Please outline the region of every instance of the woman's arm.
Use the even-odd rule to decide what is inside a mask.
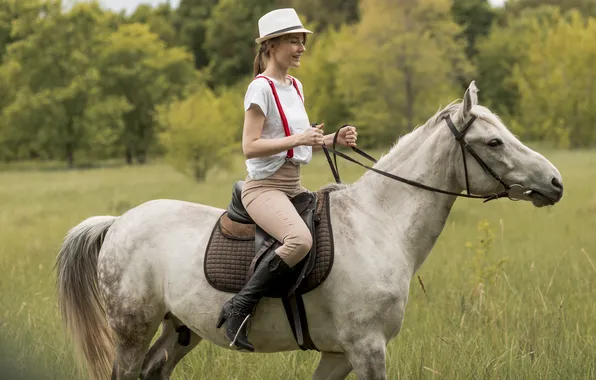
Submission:
[[[263,127],[265,121],[265,117],[259,106],[252,104],[245,114],[242,143],[243,153],[247,159],[271,156],[288,150],[301,145],[315,146],[323,143],[323,135],[320,128],[309,128],[304,133],[275,139],[261,139],[261,135]]]

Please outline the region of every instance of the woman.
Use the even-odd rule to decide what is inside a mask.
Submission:
[[[245,115],[242,144],[248,173],[242,193],[242,201],[248,213],[261,228],[282,243],[280,247],[264,256],[254,272],[252,277],[240,292],[224,304],[217,325],[219,329],[227,320],[226,337],[238,348],[254,352],[254,348],[247,338],[247,321],[259,301],[269,289],[275,287],[286,274],[309,253],[312,243],[311,233],[289,199],[307,190],[300,185],[300,166],[310,162],[313,148],[332,145],[334,134],[323,135],[323,124],[311,127],[303,102],[302,84],[296,79],[288,75],[288,69],[300,67],[300,58],[305,50],[306,34],[313,33],[303,27],[294,9],[286,8],[269,12],[259,20],[260,37],[256,41],[260,46],[254,64],[255,79],[249,84],[244,101]],[[337,142],[345,146],[356,146],[357,134],[355,127],[350,126],[340,129]]]

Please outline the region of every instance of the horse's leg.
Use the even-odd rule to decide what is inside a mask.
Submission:
[[[115,333],[116,349],[116,356],[112,373],[112,380],[137,380],[142,366],[144,356],[148,349],[152,338],[156,331],[159,325],[159,320],[146,323],[139,323],[139,317],[132,317],[122,316],[110,322],[110,324]]]
[[[102,288],[105,298],[108,323],[114,333],[115,351],[115,359],[112,374],[112,380],[137,380],[139,376],[146,353],[164,315],[163,308],[151,288],[145,284],[145,277],[140,275],[124,277],[129,273],[119,268],[115,269],[106,265],[107,269],[99,275],[102,282]],[[125,277],[129,282],[123,282]]]
[[[177,326],[171,317],[162,323],[162,332],[157,341],[153,344],[145,358],[141,372],[141,380],[165,380],[169,379],[177,363],[189,352],[201,342],[202,338],[190,331],[190,341],[187,346],[183,346],[178,343],[178,333],[175,331]]]
[[[322,352],[319,364],[312,378],[314,380],[344,380],[349,375],[352,370],[352,366],[345,355],[341,353]]]
[[[383,340],[367,338],[353,341],[346,349],[346,353],[356,375],[359,380],[387,380],[386,369],[386,344]]]

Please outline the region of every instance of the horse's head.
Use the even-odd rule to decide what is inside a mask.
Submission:
[[[464,147],[467,143],[465,158],[457,149],[456,172],[457,181],[463,190],[469,186],[470,192],[483,195],[502,192],[511,187],[509,194],[510,198],[529,200],[537,207],[552,205],[559,201],[563,194],[562,177],[556,167],[543,156],[524,145],[511,133],[498,117],[487,108],[478,104],[477,89],[473,81],[465,92],[463,101],[459,107],[452,110],[446,121],[454,134],[460,134]],[[467,180],[464,167],[467,163]]]

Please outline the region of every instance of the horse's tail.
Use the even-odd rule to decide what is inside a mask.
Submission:
[[[58,299],[60,310],[65,327],[69,331],[78,351],[87,363],[91,379],[106,379],[110,378],[114,355],[114,344],[104,308],[100,298],[97,266],[99,253],[104,239],[108,230],[117,218],[112,216],[95,216],[85,220],[70,230],[65,238],[56,262]]]

